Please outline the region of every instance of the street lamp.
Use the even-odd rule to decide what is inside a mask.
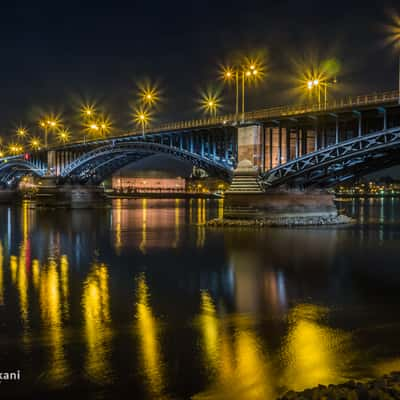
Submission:
[[[39,122],[39,126],[43,129],[44,133],[44,146],[47,150],[48,146],[48,135],[49,131],[53,131],[59,127],[61,123],[60,119],[58,117],[50,116],[45,118]]]
[[[143,139],[145,136],[145,127],[147,126],[151,119],[151,113],[146,109],[142,107],[140,107],[136,109],[135,108],[133,116],[134,122],[138,125],[142,127],[142,129]]]
[[[64,130],[60,130],[57,134],[57,138],[59,142],[64,144],[68,142],[70,139],[71,134],[69,130],[67,129],[62,129]]]
[[[30,148],[33,150],[39,150],[41,146],[40,139],[36,137],[34,137],[30,140],[29,145],[30,143]]]
[[[94,104],[90,104],[86,103],[84,104],[82,104],[80,108],[80,112],[83,119],[86,120],[94,117],[96,113],[96,109]]]
[[[15,155],[19,154],[23,152],[23,148],[20,144],[14,143],[10,143],[8,147],[8,150],[11,155]]]
[[[19,139],[23,139],[28,135],[28,131],[25,127],[21,126],[22,127],[17,128],[16,132],[17,136]]]
[[[391,16],[391,20],[392,20],[390,24],[386,26],[388,33],[388,35],[386,39],[387,44],[391,45],[395,48],[394,49],[399,51],[398,60],[398,102],[400,105],[400,14],[395,14]]]
[[[233,79],[235,82],[235,117],[236,121],[238,119],[239,109],[239,70],[228,66],[224,67],[222,67],[222,79],[226,82],[231,82]]]
[[[212,93],[208,92],[203,94],[201,100],[201,107],[204,112],[210,114],[210,117],[211,116],[215,117],[219,108],[221,107],[220,100],[217,93]]]
[[[330,83],[327,79],[321,78],[315,78],[307,81],[307,89],[311,92],[315,88],[317,92],[318,106],[320,109],[321,105],[321,87],[323,87],[324,91],[324,107],[326,110],[327,106],[327,98],[328,92],[327,94],[328,87],[332,87],[336,82],[336,78],[331,82]]]
[[[225,66],[222,67],[222,77],[224,81],[229,82],[235,79],[236,95],[236,120],[238,120],[239,110],[239,81],[241,77],[241,93],[242,101],[241,108],[242,118],[242,122],[244,122],[245,114],[245,82],[257,82],[263,79],[264,73],[264,65],[258,60],[253,60],[246,58],[243,63],[241,63],[235,67]]]
[[[156,85],[152,86],[151,84],[148,84],[144,85],[139,85],[139,97],[142,103],[143,104],[150,107],[155,106],[160,100],[160,91]]]

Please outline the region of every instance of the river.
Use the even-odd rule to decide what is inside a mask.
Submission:
[[[115,200],[111,209],[83,210],[38,210],[28,203],[16,207],[0,206],[0,372],[20,371],[21,380],[0,384],[1,398],[55,398],[216,399],[272,399],[289,389],[299,390],[319,384],[338,383],[348,379],[366,379],[400,368],[400,324],[398,319],[400,299],[400,200],[387,198],[353,200],[337,203],[358,221],[352,226],[287,228],[206,228],[204,222],[222,213],[222,202],[209,200]]]

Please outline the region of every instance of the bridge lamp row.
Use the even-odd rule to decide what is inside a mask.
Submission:
[[[314,86],[318,86],[320,83],[321,82],[317,79],[313,80],[309,80],[307,83],[307,86],[310,91]]]

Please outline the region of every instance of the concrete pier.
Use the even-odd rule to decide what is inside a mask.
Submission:
[[[260,153],[260,131],[257,125],[238,129],[238,163],[230,189],[225,193],[224,210],[224,216],[222,221],[217,221],[215,225],[251,225],[254,220],[263,225],[306,225],[340,223],[345,222],[343,218],[339,218],[333,195],[323,190],[314,189],[304,190],[284,188],[271,189],[264,191],[257,182],[260,171],[260,161],[262,157]]]
[[[317,217],[326,218],[337,217],[337,210],[333,195],[321,190],[293,190],[277,189],[262,193],[228,193],[225,200],[224,218],[237,219],[262,218],[267,219],[298,218],[308,218],[312,219]]]
[[[16,190],[8,189],[0,189],[0,204],[11,204],[15,202],[19,197],[18,193]]]
[[[38,191],[35,197],[35,204],[39,207],[51,207],[76,208],[89,208],[104,207],[108,202],[103,187],[91,185],[58,185],[55,177],[43,177],[38,183]]]

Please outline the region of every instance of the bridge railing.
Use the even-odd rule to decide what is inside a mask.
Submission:
[[[326,103],[312,104],[302,104],[272,107],[237,115],[230,114],[199,120],[182,121],[163,124],[153,128],[148,128],[148,133],[156,133],[165,131],[180,130],[187,128],[207,127],[217,125],[230,124],[233,122],[239,122],[286,116],[304,114],[312,112],[334,111],[350,107],[356,105],[370,105],[379,104],[383,102],[397,101],[399,98],[399,91],[388,91],[386,92],[357,96],[352,96],[338,100],[330,101]],[[137,130],[129,133],[122,136],[142,135],[142,131]]]
[[[216,116],[204,119],[186,120],[167,123],[152,127],[146,127],[145,134],[152,134],[173,131],[179,131],[187,129],[212,127],[213,126],[230,125],[237,123],[256,121],[265,119],[299,115],[316,112],[332,112],[354,106],[358,106],[372,105],[396,101],[399,99],[399,91],[389,91],[385,92],[358,96],[351,96],[337,100],[315,104],[301,104],[272,107],[248,112],[239,115],[231,114]],[[109,139],[136,136],[143,136],[141,128],[136,130],[124,133],[116,134],[111,137],[94,140],[96,142]],[[79,144],[83,141],[70,142],[70,144]]]
[[[399,98],[399,91],[389,91],[387,92],[343,98],[325,103],[313,104],[306,104],[289,106],[285,106],[269,108],[245,113],[245,121],[253,120],[303,114],[314,112],[333,111],[342,109],[357,105],[370,105],[379,104],[384,102],[397,101]]]

